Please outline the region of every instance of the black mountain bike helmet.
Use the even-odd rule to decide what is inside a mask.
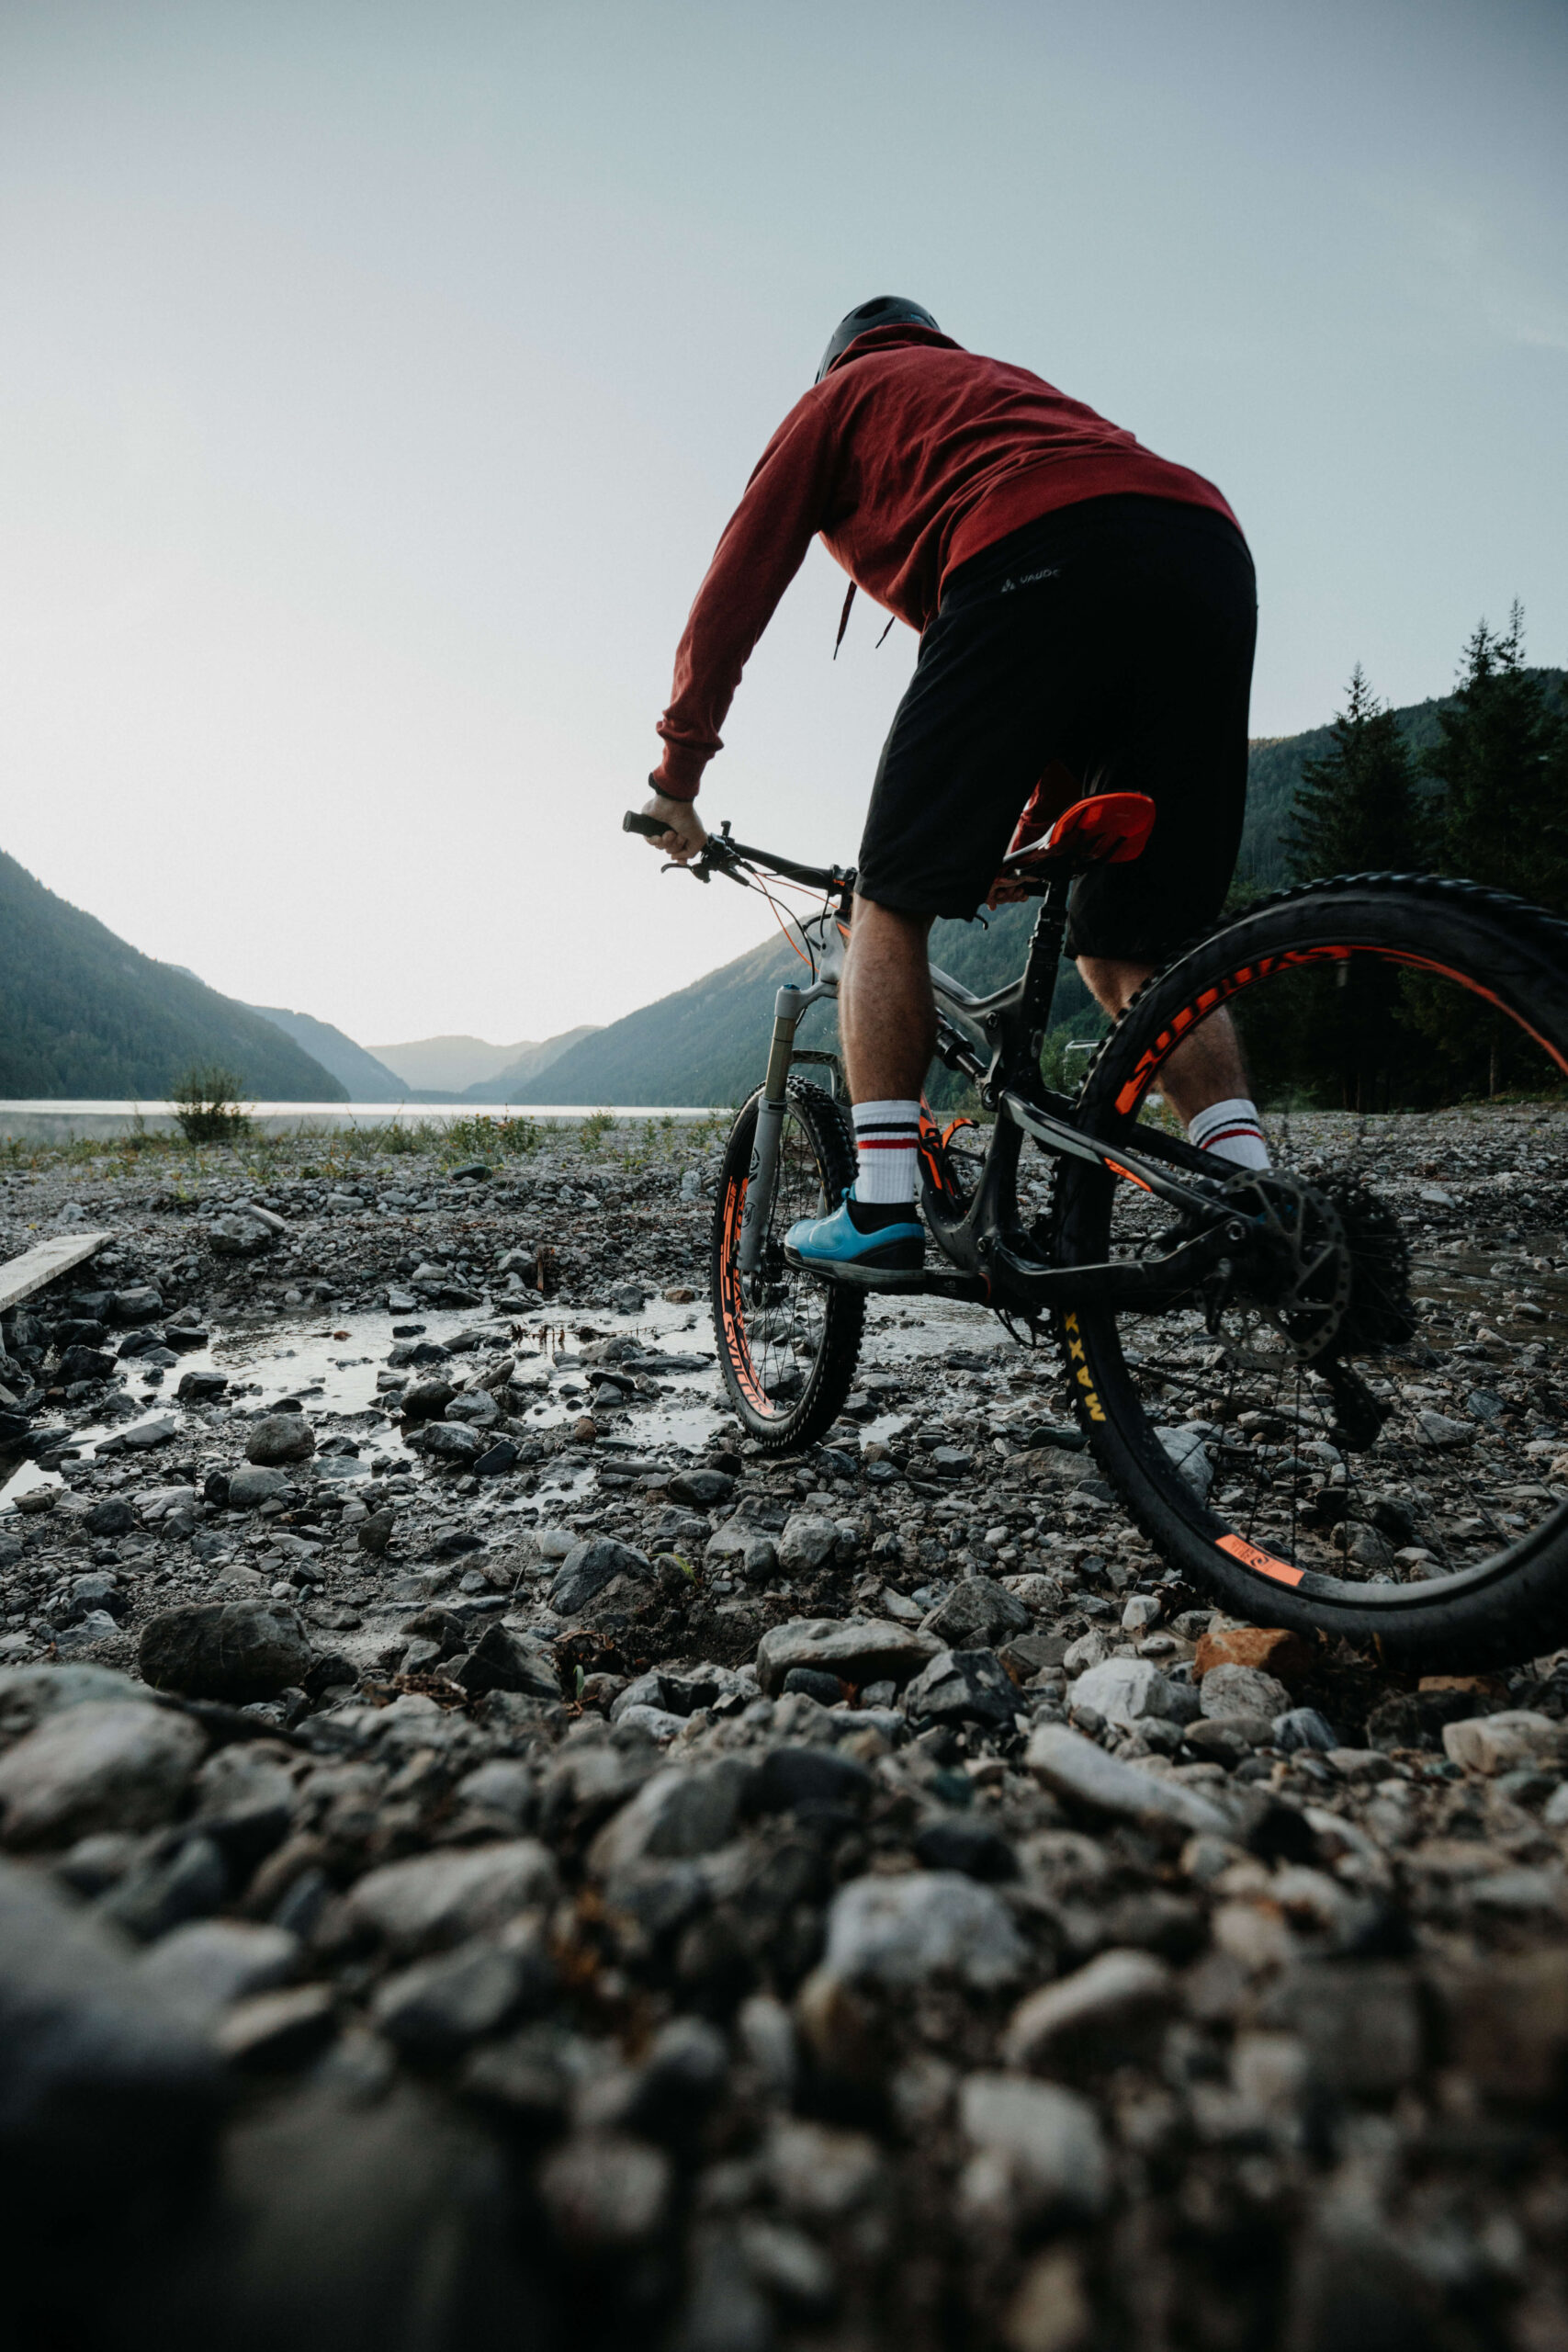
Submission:
[[[836,358],[861,335],[877,327],[906,321],[917,322],[940,332],[937,322],[922,305],[905,298],[884,296],[868,300],[848,313],[836,327],[825,351],[815,381],[819,383]]]

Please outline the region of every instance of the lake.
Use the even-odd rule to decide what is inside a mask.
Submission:
[[[525,1118],[535,1122],[580,1123],[603,1107],[617,1121],[703,1120],[716,1115],[711,1108],[605,1105],[504,1105],[476,1103],[300,1103],[260,1102],[244,1105],[256,1131],[273,1135],[396,1124],[440,1125],[474,1118]],[[133,1130],[138,1122],[149,1132],[173,1132],[175,1127],[175,1107],[165,1101],[44,1100],[0,1102],[0,1138],[55,1142],[79,1138],[108,1140]]]

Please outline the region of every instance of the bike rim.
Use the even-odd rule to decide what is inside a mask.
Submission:
[[[1432,956],[1403,946],[1330,939],[1236,964],[1177,1009],[1112,1097],[1121,1116],[1154,1116],[1149,1099],[1174,1049],[1224,1004],[1241,1029],[1275,1168],[1345,1205],[1352,1282],[1348,1340],[1314,1359],[1240,1305],[1215,1317],[1211,1300],[1155,1316],[1094,1310],[1065,1318],[1069,1341],[1086,1333],[1092,1384],[1143,1416],[1135,1436],[1146,1472],[1197,1534],[1274,1589],[1364,1612],[1440,1606],[1552,1552],[1568,1524],[1568,1438],[1553,1391],[1553,1358],[1568,1337],[1568,1250],[1537,1164],[1538,1120],[1562,1102],[1563,1047],[1499,990]],[[1111,1257],[1129,1255],[1169,1220],[1148,1196],[1125,1183],[1106,1188],[1102,1246]],[[1357,1345],[1356,1300],[1370,1307],[1404,1251],[1412,1329]],[[1348,1443],[1341,1365],[1387,1415],[1369,1446]],[[1475,1100],[1477,1076],[1514,1098]]]
[[[729,1178],[721,1211],[719,1302],[727,1355],[739,1393],[751,1415],[760,1422],[784,1424],[798,1412],[825,1345],[828,1300],[822,1285],[784,1261],[782,1237],[797,1219],[825,1214],[829,1206],[824,1175],[808,1131],[791,1107],[786,1106],[771,1218],[763,1244],[761,1275],[768,1296],[748,1300],[739,1270],[739,1241],[749,1180],[741,1173]]]

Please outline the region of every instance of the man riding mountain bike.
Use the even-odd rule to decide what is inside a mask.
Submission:
[[[1146,850],[1135,863],[1097,865],[1075,882],[1066,944],[1095,999],[1113,1017],[1175,950],[1218,914],[1236,861],[1246,795],[1247,708],[1257,615],[1253,564],[1220,491],[1024,369],[964,351],[918,302],[882,296],[848,313],[831,336],[815,383],[775,432],[723,535],[682,638],[648,814],[667,827],[652,846],[684,863],[707,838],[693,805],[745,662],[817,533],[853,583],[921,634],[919,659],[882,754],[859,854],[854,916],[838,1010],[859,1158],[857,1182],[832,1214],[792,1227],[786,1249],[805,1267],[919,1268],[925,1236],[915,1209],[919,1098],[936,1037],[926,939],[931,922],[1018,893],[998,876],[1010,841],[1042,831],[1070,801],[1105,790],[1146,793],[1158,812]],[[1269,1165],[1236,1037],[1222,1011],[1166,1061],[1161,1084],[1196,1145],[1249,1168]]]

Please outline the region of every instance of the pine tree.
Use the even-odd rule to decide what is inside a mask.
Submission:
[[[1559,912],[1568,911],[1568,811],[1562,807],[1562,717],[1549,699],[1544,683],[1523,667],[1523,611],[1516,601],[1506,633],[1493,633],[1483,619],[1465,648],[1465,670],[1452,706],[1439,716],[1443,740],[1427,754],[1425,769],[1438,788],[1438,855],[1442,871],[1516,893]]]
[[[1346,708],[1337,715],[1332,729],[1333,749],[1325,757],[1306,763],[1286,841],[1292,870],[1298,881],[1337,873],[1409,870],[1420,863],[1422,824],[1416,767],[1392,711],[1377,700],[1359,662],[1352,672]]]
[[[1346,707],[1335,718],[1330,752],[1306,765],[1285,842],[1291,871],[1297,880],[1337,874],[1410,870],[1422,863],[1422,816],[1416,767],[1393,713],[1377,700],[1359,662],[1351,674]],[[1399,975],[1359,958],[1328,973],[1301,974],[1271,992],[1269,1036],[1247,1039],[1255,1062],[1271,1078],[1320,1101],[1361,1112],[1383,1109],[1404,1096],[1414,1044],[1403,1013]]]
[[[1568,723],[1540,676],[1523,666],[1523,610],[1516,601],[1506,633],[1494,633],[1483,619],[1466,645],[1461,684],[1450,706],[1438,716],[1442,737],[1423,763],[1438,794],[1434,812],[1438,870],[1516,894],[1558,912],[1568,912],[1568,811],[1562,804],[1568,772]],[[1506,1087],[1539,1082],[1538,1060],[1517,1029],[1478,1000],[1462,998],[1454,985],[1410,978],[1406,983],[1407,1017],[1465,1090],[1495,1095]]]

